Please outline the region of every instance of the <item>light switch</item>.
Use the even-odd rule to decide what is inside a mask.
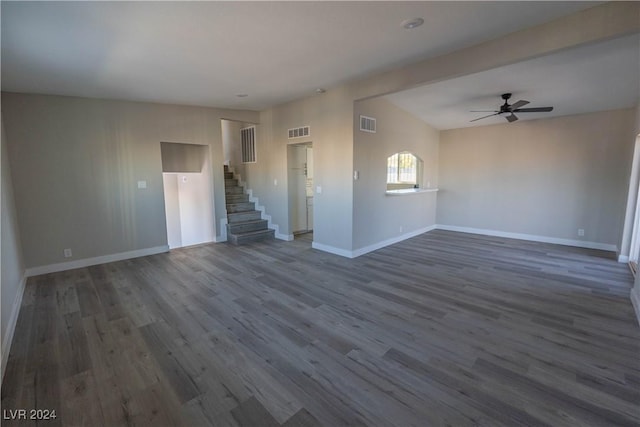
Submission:
[[[354,171],[354,175],[353,176],[354,180],[358,180],[359,178],[359,171]]]
[[[142,181],[138,181],[137,184],[138,189],[146,189],[147,187],[147,182],[143,180]]]
[[[274,186],[277,186],[278,184],[278,183],[277,179],[274,179]]]
[[[317,186],[316,188],[316,192],[317,194],[321,194],[322,192],[322,188],[321,186]]]

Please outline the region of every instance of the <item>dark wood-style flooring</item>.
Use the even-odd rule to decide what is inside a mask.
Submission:
[[[2,388],[2,411],[21,409],[56,410],[57,418],[41,425],[119,426],[124,425],[334,426],[351,425],[388,426],[640,426],[640,331],[628,297],[632,279],[627,267],[603,252],[483,236],[434,231],[352,260],[313,250],[305,239],[252,244],[238,247],[222,244],[204,245],[136,259],[31,278],[27,285]],[[4,421],[3,425],[32,425],[36,423]]]

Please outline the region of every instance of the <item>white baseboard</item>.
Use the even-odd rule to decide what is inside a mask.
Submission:
[[[25,273],[18,287],[12,306],[11,312],[8,323],[2,343],[1,356],[1,371],[0,384],[2,381],[5,373],[11,346],[21,306],[26,284],[27,277]]]
[[[227,218],[223,218],[221,219],[220,220],[220,235],[218,235],[214,236],[214,240],[212,240],[216,243],[225,242],[227,241],[227,229],[226,225],[228,224],[228,220]]]
[[[640,286],[636,285],[631,289],[630,298],[635,311],[637,320],[638,320],[638,324],[640,325]]]
[[[293,241],[294,239],[294,235],[292,234],[284,234],[277,232],[275,234],[275,238],[286,241]]]
[[[314,241],[312,244],[312,248],[340,256],[349,258],[353,258],[353,252],[345,249],[337,248],[332,246],[319,243]]]
[[[621,255],[619,255],[618,258],[618,262],[621,263],[628,263],[629,261],[629,256]]]
[[[526,234],[499,231],[495,230],[481,229],[437,224],[436,229],[443,230],[484,235],[532,241],[578,247],[616,252],[618,249],[616,245],[596,242],[585,241],[557,238],[552,237]]]
[[[436,225],[432,225],[397,236],[357,249],[352,252],[353,256],[351,257],[354,258],[376,250],[399,242],[433,230],[436,228]]]
[[[314,242],[312,244],[312,248],[349,258],[355,258],[365,254],[416,236],[430,231],[436,228],[436,225],[433,225],[416,230],[391,238],[354,250],[348,250],[335,247]]]
[[[170,251],[168,245],[154,247],[113,254],[90,258],[81,259],[72,261],[29,268],[26,271],[26,277],[36,276],[39,275],[85,267],[112,262],[118,261],[161,253]]]

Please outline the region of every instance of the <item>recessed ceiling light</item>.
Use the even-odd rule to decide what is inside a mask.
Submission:
[[[318,94],[321,94],[326,92],[326,90],[322,88],[318,88],[314,91]]]
[[[237,94],[236,96],[240,98],[248,97],[248,94]]]
[[[419,18],[414,18],[405,20],[400,24],[406,29],[413,29],[420,26],[424,23],[424,19],[417,17]]]

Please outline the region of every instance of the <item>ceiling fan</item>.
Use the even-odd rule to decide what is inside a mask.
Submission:
[[[510,105],[508,102],[512,95],[511,93],[505,93],[500,96],[504,100],[504,104],[500,106],[500,110],[472,110],[472,112],[492,112],[492,114],[474,119],[469,122],[473,122],[496,115],[509,114],[505,117],[510,123],[519,119],[514,113],[541,112],[549,112],[553,110],[553,107],[544,107],[524,108],[520,108],[530,103],[525,100],[520,100]]]

